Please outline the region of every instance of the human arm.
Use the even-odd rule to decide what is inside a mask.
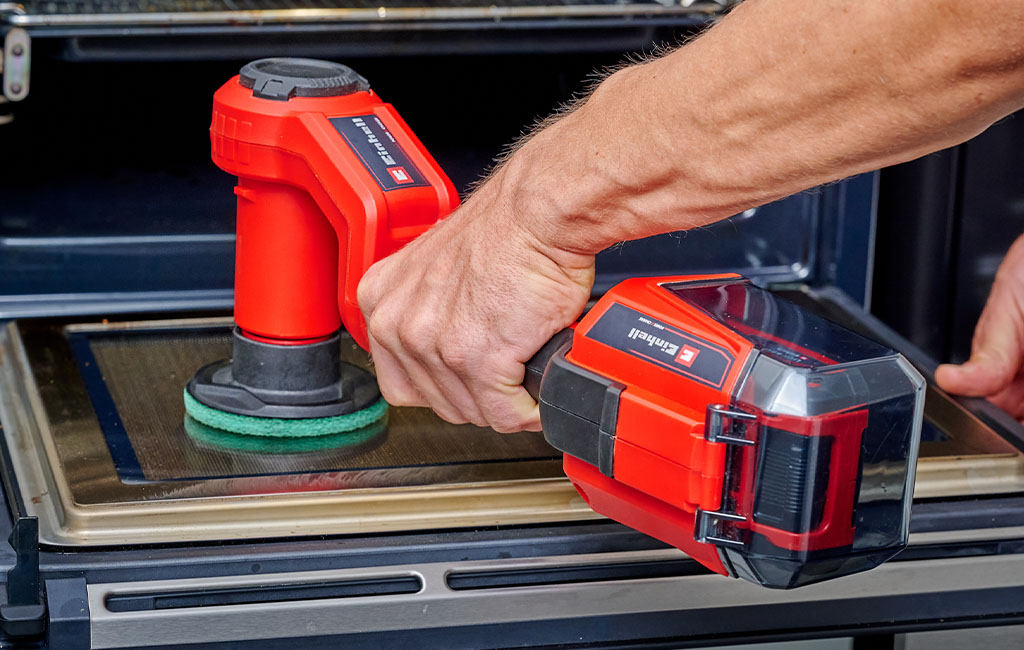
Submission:
[[[664,57],[620,70],[601,83],[586,101],[524,142],[461,208],[428,233],[370,270],[360,288],[360,300],[371,331],[371,346],[385,397],[394,404],[428,404],[449,420],[487,424],[503,431],[538,427],[537,407],[520,386],[524,362],[554,333],[578,316],[589,296],[595,253],[617,241],[703,225],[813,186],[909,159],[965,140],[1024,104],[1024,3],[956,2],[949,0],[749,0],[700,38]]]

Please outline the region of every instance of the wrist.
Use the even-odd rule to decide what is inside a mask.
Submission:
[[[678,103],[667,102],[660,87],[666,61],[661,60],[620,70],[603,81],[583,105],[537,133],[502,166],[502,183],[525,226],[548,244],[572,252],[593,254],[617,242],[699,225],[729,215],[700,204],[707,194],[701,190],[711,165],[698,163],[698,150],[682,152],[679,142],[697,142],[697,135],[687,136],[687,119]]]
[[[612,160],[617,143],[608,134],[615,121],[613,112],[598,98],[599,90],[582,105],[533,135],[500,169],[497,179],[521,225],[548,246],[569,252],[591,255],[622,239],[637,236],[622,233],[622,223],[629,220],[623,209],[634,191],[631,175]]]

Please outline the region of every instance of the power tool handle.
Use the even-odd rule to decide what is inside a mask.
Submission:
[[[523,381],[523,386],[535,401],[540,401],[540,392],[543,375],[551,360],[561,350],[567,346],[571,347],[572,338],[574,329],[566,328],[553,336],[533,357],[526,362],[526,370]]]

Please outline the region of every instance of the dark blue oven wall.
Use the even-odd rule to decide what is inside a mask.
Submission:
[[[39,40],[30,99],[17,107],[15,122],[0,131],[8,164],[0,183],[0,316],[230,308],[233,258],[234,179],[216,169],[209,158],[208,126],[212,93],[245,62],[237,59],[196,62],[68,62],[47,54],[46,44]],[[524,129],[585,88],[592,71],[621,61],[623,50],[604,52],[348,59],[371,82],[377,92],[395,105],[463,192],[485,172],[496,155]],[[821,283],[837,283],[860,302],[865,299],[866,262],[836,264],[838,255],[864,256],[871,223],[873,182],[863,180],[831,186],[781,201],[712,227],[614,246],[599,257],[598,293],[628,275],[739,270],[775,282],[815,279]]]
[[[973,330],[986,300],[997,269],[1009,246],[1024,230],[1024,125],[1019,113],[1006,118],[967,143],[881,172],[876,260],[874,313],[937,360],[964,361],[969,355]]]

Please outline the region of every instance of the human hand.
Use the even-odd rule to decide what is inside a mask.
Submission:
[[[936,380],[940,388],[951,393],[986,398],[1019,420],[1024,420],[1024,325],[1024,237],[1019,237],[1011,247],[999,268],[989,297],[975,330],[970,360],[961,365],[943,364],[936,370]]]
[[[524,364],[549,338],[579,317],[588,299],[594,276],[594,255],[564,250],[544,239],[543,209],[524,197],[523,184],[512,179],[508,164],[480,187],[458,210],[404,248],[370,267],[359,286],[358,299],[368,326],[371,353],[383,397],[395,406],[429,406],[442,418],[453,423],[472,423],[504,432],[541,429],[537,405],[521,385],[525,374]]]

